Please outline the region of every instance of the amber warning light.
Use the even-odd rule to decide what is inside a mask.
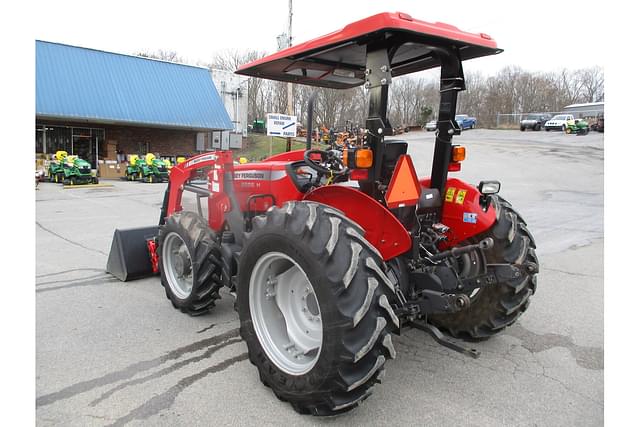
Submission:
[[[448,167],[448,171],[461,171],[461,162],[465,159],[466,155],[466,151],[465,147],[458,145],[454,145],[451,149],[451,160]]]
[[[369,149],[349,149],[343,151],[343,164],[352,169],[366,169],[370,168],[373,164],[373,151]]]

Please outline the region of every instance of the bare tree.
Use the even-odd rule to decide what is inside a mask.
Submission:
[[[583,94],[586,102],[600,102],[604,101],[604,72],[602,68],[598,66],[587,68],[578,71],[578,78],[582,81]]]
[[[155,51],[148,51],[146,50],[134,53],[134,55],[142,57],[161,60],[170,62],[181,63],[185,63],[185,60],[174,51],[159,49]]]
[[[509,113],[516,117],[520,114],[531,112],[557,112],[567,105],[582,102],[596,102],[604,100],[604,73],[601,67],[594,67],[577,70],[564,69],[558,72],[531,72],[516,66],[508,66],[490,76],[477,72],[471,72],[466,75],[466,91],[460,92],[457,111],[477,117],[479,126],[492,127],[496,125],[496,116],[501,113]],[[307,102],[313,91],[317,92],[314,126],[342,127],[347,120],[363,125],[367,115],[367,91],[362,87],[345,90],[318,88],[293,84],[294,114],[306,125]],[[392,125],[399,126],[422,125],[427,118],[424,112],[431,111],[433,116],[437,115],[439,96],[439,83],[436,79],[404,76],[393,80],[390,90],[389,110],[388,115]],[[248,84],[249,120],[263,119],[267,113],[286,111],[286,83],[250,77]],[[242,65],[264,56],[264,52],[252,50],[227,50],[216,53],[207,67],[234,71]],[[144,56],[167,60],[182,61],[175,52],[159,51],[155,53],[144,52]]]

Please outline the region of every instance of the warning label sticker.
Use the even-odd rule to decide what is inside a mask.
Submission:
[[[451,187],[447,189],[445,197],[445,201],[448,202],[452,202],[453,200],[456,189],[457,188]]]
[[[459,190],[456,197],[455,202],[455,203],[459,204],[463,204],[467,191],[465,190]]]

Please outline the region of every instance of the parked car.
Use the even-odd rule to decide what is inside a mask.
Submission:
[[[465,114],[460,114],[462,115],[457,115],[456,114],[455,119],[459,126],[461,130],[470,129],[472,129],[476,127],[476,125],[477,121],[475,117],[469,117],[469,116]]]
[[[596,122],[591,125],[591,130],[594,131],[600,132],[604,132],[604,115],[605,114],[602,113],[598,114]]]
[[[520,130],[524,131],[527,129],[531,129],[535,131],[540,131],[547,121],[552,118],[550,114],[534,113],[536,114],[529,114],[520,121]]]
[[[435,131],[437,128],[437,121],[435,120],[433,120],[425,124],[424,129],[427,131]]]
[[[555,130],[560,130],[564,132],[566,130],[568,122],[574,120],[574,116],[569,114],[562,114],[560,115],[556,115],[546,122],[544,126],[546,131]]]

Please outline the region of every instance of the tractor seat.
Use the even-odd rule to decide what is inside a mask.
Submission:
[[[383,181],[388,182],[391,178],[396,165],[396,163],[399,157],[407,153],[408,143],[402,140],[385,139],[383,147],[382,174]]]

